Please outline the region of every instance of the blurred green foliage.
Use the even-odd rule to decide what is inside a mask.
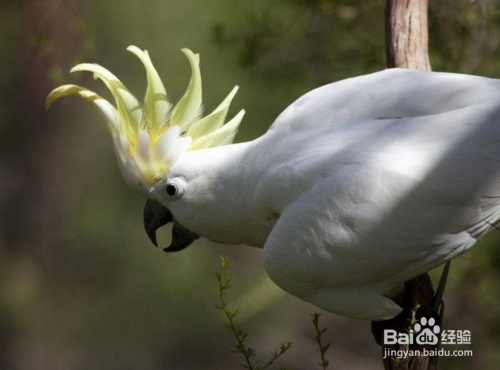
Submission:
[[[250,327],[260,353],[274,347],[273,343],[291,340],[295,344],[282,362],[289,369],[308,369],[311,354],[317,355],[315,345],[303,335],[309,332],[308,314],[315,308],[284,294],[267,279],[261,265],[260,251],[246,247],[222,246],[201,240],[181,254],[167,256],[152,247],[142,229],[143,199],[131,192],[120,177],[104,125],[93,111],[79,101],[63,101],[46,113],[42,106],[47,93],[60,82],[83,84],[109,97],[104,88],[87,75],[68,75],[69,68],[80,61],[95,62],[112,69],[138,97],[145,93],[144,68],[124,49],[131,44],[147,49],[174,100],[181,96],[189,79],[189,66],[179,49],[186,46],[201,54],[205,109],[211,110],[237,83],[241,88],[232,106],[232,115],[243,107],[248,111],[237,140],[250,140],[264,133],[280,112],[300,95],[323,84],[385,68],[384,33],[384,0],[252,0],[187,0],[183,1],[139,0],[27,0],[0,2],[0,204],[0,369],[26,370],[91,369],[207,369],[236,368],[237,362],[228,351],[233,345],[221,324],[220,313],[212,307],[217,301],[217,282],[212,275],[221,254],[228,255],[239,266],[233,273],[235,304],[246,309],[240,320]],[[446,294],[446,327],[472,330],[473,358],[443,358],[439,364],[447,369],[493,368],[500,360],[500,301],[499,234],[494,231],[452,265],[449,289]],[[496,0],[431,0],[430,23],[430,53],[433,69],[499,77],[500,3]],[[369,324],[324,313],[322,318],[332,330],[324,335],[331,344],[331,368],[381,369],[380,353],[370,334]]]

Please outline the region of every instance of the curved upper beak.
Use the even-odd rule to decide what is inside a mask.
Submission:
[[[157,246],[156,230],[170,222],[174,223],[172,231],[172,241],[170,245],[162,250],[166,252],[176,252],[184,249],[194,242],[199,236],[191,232],[178,223],[174,218],[168,208],[167,208],[158,202],[148,199],[145,206],[144,213],[144,224],[147,235],[155,246]]]

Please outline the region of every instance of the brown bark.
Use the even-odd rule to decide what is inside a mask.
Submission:
[[[386,51],[388,68],[403,68],[425,70],[431,70],[428,54],[428,29],[427,18],[428,0],[387,0],[386,11]],[[409,333],[412,326],[412,319],[418,319],[422,316],[428,316],[434,314],[434,290],[429,275],[426,273],[405,283],[405,288],[398,298],[398,302],[405,310],[393,320],[372,323],[372,329],[376,342],[381,345],[383,357],[386,350],[422,350],[423,346],[413,345],[386,345],[382,343],[384,329],[394,329],[402,333]],[[437,358],[432,358],[425,356],[417,356],[401,361],[397,364],[390,358],[383,359],[385,369],[416,370],[435,370],[437,366]],[[431,348],[427,345],[426,349],[436,349],[437,347]],[[420,307],[417,312],[415,307]]]
[[[430,70],[431,67],[428,56],[428,23],[427,16],[428,0],[387,0],[386,13],[386,42],[387,68],[404,68],[424,70]]]

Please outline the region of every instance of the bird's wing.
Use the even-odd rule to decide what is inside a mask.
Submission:
[[[459,207],[444,209],[427,204],[418,204],[415,198],[401,199],[403,182],[394,181],[383,181],[383,171],[354,164],[345,166],[342,174],[325,178],[284,210],[265,244],[263,255],[265,268],[271,279],[287,292],[327,310],[350,317],[377,320],[388,319],[399,313],[400,308],[384,296],[400,288],[401,283],[463,252],[476,241],[468,232],[446,232],[446,219],[451,219]]]
[[[304,191],[284,207],[281,215],[264,247],[264,263],[270,277],[284,289],[323,308],[349,316],[374,319],[389,318],[398,312],[398,307],[384,297],[403,282],[431,269],[461,253],[473,245],[477,237],[490,230],[500,215],[500,99],[491,97],[485,101],[434,114],[378,120],[374,119],[358,120],[351,123],[318,131],[307,141],[299,141],[295,148],[300,147],[287,163],[290,182],[302,185]]]

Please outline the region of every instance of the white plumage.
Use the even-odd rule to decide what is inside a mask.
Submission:
[[[223,243],[240,243],[263,247],[264,267],[272,280],[287,292],[327,310],[351,317],[375,320],[388,319],[400,312],[401,308],[387,297],[399,290],[404,282],[441,264],[470,248],[480,236],[492,228],[500,214],[500,81],[464,75],[393,69],[324,86],[303,96],[283,112],[264,136],[252,142],[187,153],[168,173],[168,178],[183,177],[189,182],[188,192],[179,200],[169,201],[157,196],[182,224],[195,233]]]

